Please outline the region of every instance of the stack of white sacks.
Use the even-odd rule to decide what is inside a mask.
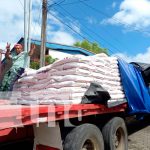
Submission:
[[[85,93],[89,87],[91,82],[95,82],[98,83],[109,92],[111,98],[108,102],[108,105],[111,106],[116,105],[122,103],[125,99],[125,95],[123,91],[118,65],[117,58],[113,57],[109,57],[103,53],[92,56],[79,56],[75,55],[61,60],[56,61],[54,64],[44,67],[36,71],[29,71],[25,73],[22,78],[18,80],[18,81],[14,86],[14,91],[18,93],[17,98],[19,104],[80,104]]]

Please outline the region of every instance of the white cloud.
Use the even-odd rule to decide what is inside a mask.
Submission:
[[[139,62],[150,63],[150,47],[148,47],[146,52],[144,53],[140,53],[134,56],[129,56],[126,54],[120,53],[114,54],[117,56],[123,59],[128,62]]]
[[[115,2],[112,3],[112,8],[115,8],[117,3]]]
[[[41,35],[41,29],[40,25],[36,22],[35,22],[31,25],[33,25],[31,28],[31,33],[33,40],[35,38],[36,39],[40,39]]]
[[[0,3],[0,34],[1,32],[0,41],[0,48],[5,48],[5,46],[7,42],[12,43],[16,43],[20,38],[24,36],[24,7],[23,9],[24,2],[23,0],[19,0],[21,1],[21,3],[17,0],[9,1],[11,0],[1,0]],[[53,32],[53,36],[50,37],[53,39],[48,39],[48,41],[52,41],[59,42],[65,44],[72,44],[75,40],[72,34],[66,31],[66,29],[63,24],[60,23],[57,19],[50,15],[48,15],[47,31],[49,32]],[[33,0],[32,18],[31,31],[31,37],[39,40],[41,36],[41,11],[41,0]],[[57,16],[58,16],[57,12],[52,12]],[[76,30],[80,31],[80,28],[76,28]],[[13,47],[13,44],[10,46]],[[51,1],[48,2],[51,3]]]
[[[62,31],[58,31],[56,32],[50,32],[49,34],[51,35],[50,38],[51,39],[50,42],[64,44],[69,45],[73,45],[76,41],[74,37],[73,39],[73,35],[72,37],[69,33]],[[48,38],[49,40],[49,37]]]
[[[59,26],[60,28],[63,28],[63,24],[57,18],[60,18],[58,17],[58,13],[54,11],[51,11],[51,14],[48,13],[48,15],[47,18],[49,19],[47,20],[50,24]],[[57,18],[53,17],[56,16]],[[52,15],[51,15],[52,14]]]
[[[95,18],[91,16],[87,16],[89,17],[86,17],[86,19],[88,22],[88,23],[92,24],[96,24],[97,22]]]
[[[106,20],[104,21],[111,24],[120,24],[120,23],[124,24],[125,27],[127,27],[131,26],[135,28],[139,28],[141,29],[150,27],[150,0],[124,0],[120,5],[120,7],[119,12],[118,12],[112,16],[113,17]]]
[[[17,0],[9,1],[11,0],[6,0],[4,1],[0,1],[0,33],[1,33],[0,40],[0,46],[7,42],[14,43],[23,35],[23,9],[21,5],[19,4]]]
[[[48,17],[47,35],[47,41],[55,43],[57,43],[69,45],[73,45],[76,41],[76,40],[71,33],[73,32],[74,33],[72,30],[68,31],[67,32],[68,28],[68,27],[60,22],[57,18],[60,18],[59,17],[58,13],[53,11],[54,12],[50,12],[54,15],[49,14]],[[80,33],[80,26],[78,22],[74,20],[74,24],[70,22],[71,23],[67,22],[67,24],[77,32]],[[54,16],[58,17],[56,18]],[[60,20],[62,20],[61,17]]]

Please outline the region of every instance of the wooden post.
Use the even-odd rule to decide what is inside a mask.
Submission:
[[[41,45],[40,60],[40,67],[46,66],[45,65],[45,55],[46,45],[45,47],[46,39],[46,31],[47,17],[47,0],[43,0],[42,5],[42,22],[41,37]]]

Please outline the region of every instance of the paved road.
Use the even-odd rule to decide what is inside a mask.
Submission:
[[[129,124],[128,126],[129,142],[129,150],[150,150],[150,118],[145,119],[147,120],[138,121],[134,121],[134,122]]]

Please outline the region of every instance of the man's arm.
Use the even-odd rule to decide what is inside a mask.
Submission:
[[[30,56],[32,56],[36,47],[33,43],[31,46],[31,49],[28,54]]]
[[[7,43],[6,47],[7,51],[6,50],[5,56],[7,59],[11,59],[10,50],[10,45],[12,45]]]

